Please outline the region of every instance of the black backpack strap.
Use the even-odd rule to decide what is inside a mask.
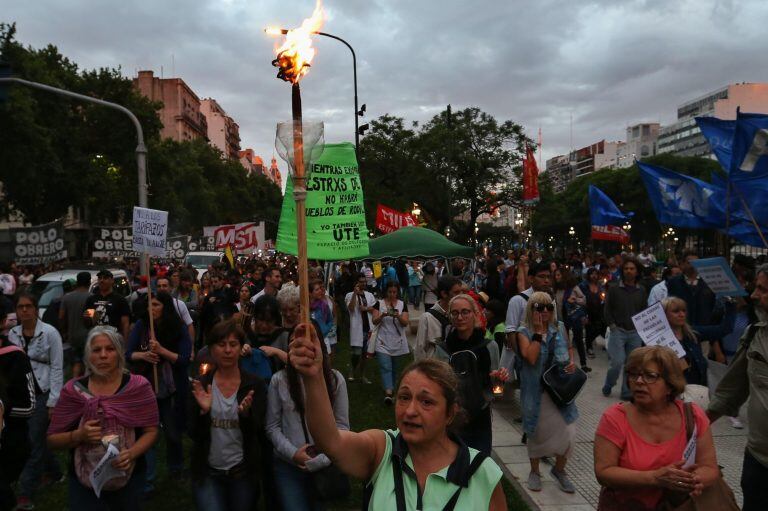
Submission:
[[[487,453],[479,452],[472,461],[468,469],[467,478],[466,482],[468,487],[470,479],[488,457]],[[453,511],[459,499],[463,486],[460,486],[454,493],[451,498],[446,504],[443,509],[443,511]]]
[[[391,462],[392,463],[393,477],[395,489],[397,511],[407,511],[406,508],[402,468],[399,460],[392,457]],[[385,432],[390,438],[393,450],[397,437],[388,431]]]

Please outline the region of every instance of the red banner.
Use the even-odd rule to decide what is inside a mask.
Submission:
[[[215,240],[215,249],[222,249],[230,245],[236,253],[246,253],[254,251],[258,249],[264,249],[264,227],[263,222],[259,223],[248,222],[235,224],[206,227],[204,229],[204,236],[213,236]]]
[[[376,223],[376,228],[381,232],[385,234],[393,232],[403,227],[412,226],[417,226],[417,219],[409,213],[404,213],[379,204],[377,208]]]
[[[539,200],[538,177],[539,171],[536,163],[535,156],[532,148],[529,145],[526,150],[526,155],[523,164],[523,202],[526,204],[536,204]]]
[[[599,240],[614,241],[624,244],[628,244],[630,241],[629,233],[620,227],[611,225],[603,226],[596,226],[592,226],[591,238]]]

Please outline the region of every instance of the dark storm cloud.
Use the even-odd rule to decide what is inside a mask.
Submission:
[[[456,108],[476,105],[500,119],[512,119],[524,125],[532,138],[542,126],[545,159],[568,150],[570,143],[569,118],[573,118],[573,145],[578,147],[603,139],[622,139],[626,123],[674,120],[677,104],[732,82],[768,80],[763,57],[763,25],[768,16],[766,1],[664,0],[536,1],[326,0],[328,18],[324,30],[345,37],[357,50],[360,102],[369,105],[366,120],[388,112],[411,120],[426,121],[450,103]],[[295,27],[312,12],[313,0],[132,1],[128,2],[86,0],[18,2],[0,1],[3,20],[18,22],[18,40],[36,47],[51,43],[84,68],[121,66],[128,77],[143,68],[181,77],[202,97],[214,97],[240,125],[243,147],[252,147],[267,160],[272,156],[275,123],[290,117],[289,87],[276,79],[271,63],[275,41],[261,31],[268,24]],[[316,62],[302,85],[306,116],[325,120],[328,141],[353,140],[351,55],[342,44],[318,37]]]

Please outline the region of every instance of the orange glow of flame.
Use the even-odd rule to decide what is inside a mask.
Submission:
[[[317,0],[316,5],[311,17],[304,20],[299,28],[289,30],[282,45],[276,49],[277,57],[273,64],[281,69],[277,76],[292,83],[298,82],[307,72],[316,52],[312,45],[311,35],[321,29],[325,18],[321,0]]]
[[[204,363],[200,365],[200,369],[199,371],[201,375],[206,375],[209,369],[209,364],[205,363]]]

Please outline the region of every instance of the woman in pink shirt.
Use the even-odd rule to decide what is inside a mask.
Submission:
[[[684,403],[676,398],[684,391],[685,381],[680,364],[674,352],[668,348],[653,346],[635,349],[626,361],[626,371],[632,396],[631,402],[618,403],[605,410],[597,429],[594,444],[595,471],[597,480],[603,486],[598,507],[600,511],[638,511],[655,510],[667,491],[671,491],[676,497],[685,498],[686,494],[696,496],[718,479],[719,473],[709,422],[704,412],[695,404],[691,404],[694,420],[695,452],[685,458],[687,440]]]

